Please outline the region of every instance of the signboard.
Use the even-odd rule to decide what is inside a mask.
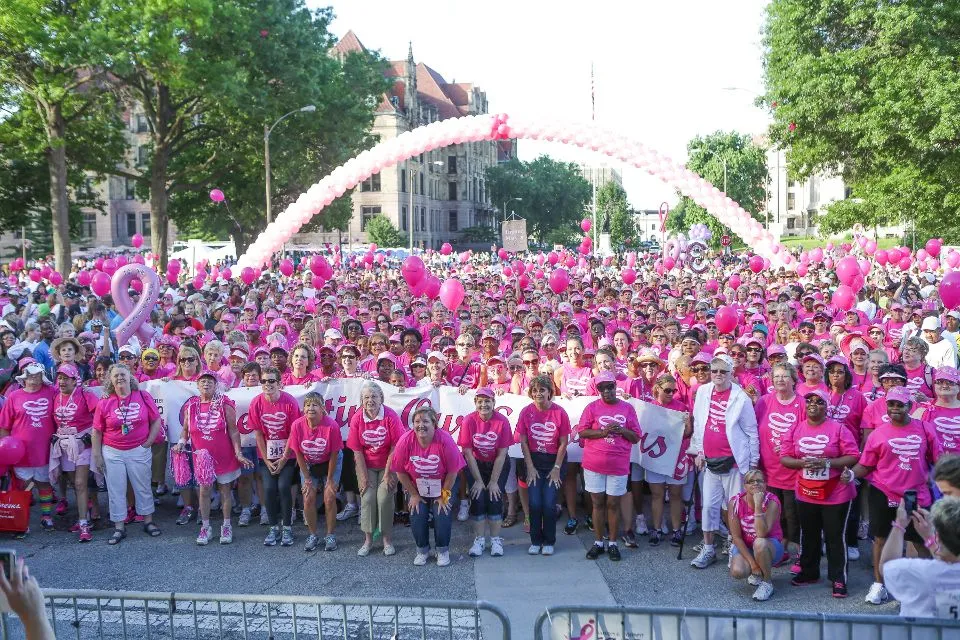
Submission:
[[[721,245],[725,247],[730,246],[731,242],[731,239],[729,235],[723,235],[721,239]]]
[[[509,252],[524,252],[528,250],[527,239],[528,237],[526,223],[526,219],[505,220],[502,224],[502,247]]]

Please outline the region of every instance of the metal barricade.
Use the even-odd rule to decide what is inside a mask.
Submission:
[[[59,640],[125,639],[172,640],[177,638],[239,640],[268,639],[272,640],[309,638],[353,640],[357,639],[378,640],[416,638],[423,640],[511,640],[510,621],[501,609],[485,601],[393,600],[266,595],[234,595],[46,589],[44,593],[49,619]],[[15,638],[23,631],[18,622],[11,624],[8,617],[2,638]]]
[[[872,640],[960,640],[960,621],[933,618],[902,618],[891,615],[833,615],[778,611],[742,611],[652,607],[604,607],[571,606],[549,608],[536,619],[535,640]]]

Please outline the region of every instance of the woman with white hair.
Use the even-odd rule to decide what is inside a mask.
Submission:
[[[94,420],[92,459],[95,467],[104,470],[106,476],[111,518],[115,528],[107,544],[116,545],[126,538],[125,521],[127,517],[127,485],[128,479],[134,491],[136,513],[144,518],[144,531],[153,538],[162,532],[153,522],[154,502],[150,484],[152,455],[151,446],[159,436],[162,420],[154,399],[149,393],[139,390],[136,381],[124,365],[113,365],[108,372],[103,388],[103,396],[98,405]]]
[[[203,347],[203,357],[206,370],[214,374],[216,380],[226,388],[231,388],[235,386],[236,380],[236,375],[231,367],[225,364],[224,360],[225,350],[224,344],[219,340],[212,340]]]

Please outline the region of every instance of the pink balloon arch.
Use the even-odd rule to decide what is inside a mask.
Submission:
[[[683,165],[615,132],[590,124],[547,124],[501,114],[484,114],[443,120],[406,132],[359,154],[324,177],[278,215],[239,259],[237,266],[257,268],[268,264],[272,256],[315,215],[335,199],[382,169],[423,153],[453,144],[514,138],[558,142],[592,150],[648,172],[703,207],[725,225],[735,230],[747,243],[752,251],[776,265],[785,263],[774,249],[775,239],[736,202],[716,187]]]

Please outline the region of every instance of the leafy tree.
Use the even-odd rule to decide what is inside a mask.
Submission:
[[[465,243],[494,243],[498,242],[499,238],[496,232],[492,227],[486,226],[474,226],[465,228],[461,232],[461,241]]]
[[[960,66],[960,3],[934,1],[862,3],[858,0],[774,0],[768,5],[764,37],[766,94],[763,99],[772,111],[771,140],[787,150],[791,174],[801,179],[821,170],[841,175],[861,202],[832,205],[821,221],[822,229],[843,229],[852,219],[870,225],[911,221],[922,235],[941,235],[951,242],[960,241],[960,179]]]
[[[509,208],[527,220],[528,233],[536,241],[544,241],[548,233],[556,229],[568,229],[573,233],[582,218],[585,204],[591,199],[591,187],[581,174],[576,164],[559,162],[543,155],[531,162],[524,162],[514,159],[504,164],[488,168],[486,174],[492,200],[495,205],[518,197],[522,200],[509,202]]]
[[[706,136],[693,138],[687,145],[689,159],[686,166],[719,188],[724,189],[724,173],[726,173],[726,193],[756,219],[762,221],[761,213],[765,201],[768,176],[765,151],[753,143],[748,135],[720,131]],[[674,231],[687,232],[693,224],[702,223],[707,224],[712,233],[710,244],[718,249],[722,235],[737,236],[736,231],[728,228],[690,198],[683,196],[677,206],[669,213],[666,223],[668,228]],[[735,242],[742,241],[736,236]]]
[[[369,241],[376,244],[381,247],[404,247],[407,243],[406,236],[400,233],[387,217],[383,215],[377,215],[368,220],[365,230],[367,234]]]
[[[111,33],[106,29],[99,0],[8,0],[0,14],[0,110],[12,115],[2,123],[0,163],[28,181],[18,184],[5,180],[2,198],[11,208],[4,208],[5,225],[20,221],[44,208],[49,208],[54,258],[58,269],[67,273],[71,262],[69,186],[78,184],[84,170],[102,171],[122,157],[123,149],[118,110],[107,90],[109,79],[104,70],[108,55],[115,48]],[[47,178],[36,173],[41,157],[46,165]],[[71,148],[77,142],[85,146]]]
[[[602,230],[609,229],[611,245],[615,250],[623,246],[626,239],[636,237],[634,218],[629,209],[626,193],[621,186],[614,182],[606,182],[597,191],[598,224]],[[605,226],[605,221],[609,221],[609,227]]]

